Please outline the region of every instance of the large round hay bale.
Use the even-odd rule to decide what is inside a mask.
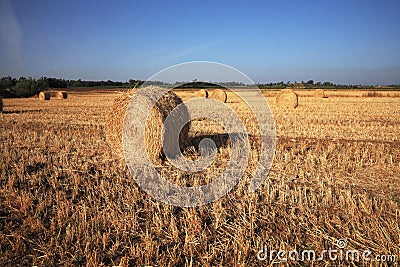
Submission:
[[[215,91],[214,89],[210,97],[212,99],[213,99],[226,103],[227,101],[227,95],[225,91],[221,89],[216,89]]]
[[[149,159],[154,162],[158,161],[163,157],[162,145],[163,125],[165,120],[175,107],[184,102],[174,93],[169,91],[160,98],[153,107],[151,113],[147,118],[145,130],[145,141],[147,154]],[[160,88],[153,86],[140,91],[132,90],[122,94],[115,99],[106,122],[106,133],[107,139],[114,153],[119,157],[123,158],[122,133],[126,110],[133,96],[139,99],[140,103],[151,103],[154,99],[152,94],[152,90],[159,90]],[[189,123],[182,128],[179,137],[179,143],[182,149],[188,139]]]
[[[325,97],[324,90],[322,89],[316,89],[314,92],[314,97],[317,98],[323,98]]]
[[[202,89],[198,91],[198,97],[204,98],[208,98],[209,94],[207,93],[209,92],[204,89]]]
[[[67,92],[63,91],[58,91],[56,94],[56,99],[60,100],[67,99]]]
[[[46,92],[40,92],[39,95],[39,100],[50,100],[50,93]]]
[[[276,97],[276,104],[278,107],[287,108],[296,108],[298,105],[298,95],[291,89],[284,89],[280,91]]]
[[[3,100],[1,96],[0,97],[0,112],[4,111],[3,110]]]

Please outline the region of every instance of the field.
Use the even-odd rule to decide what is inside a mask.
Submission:
[[[246,185],[257,162],[257,138],[252,142],[253,151],[243,180],[226,196],[210,204],[194,208],[182,208],[159,203],[140,189],[128,172],[123,160],[115,156],[106,140],[105,122],[116,93],[96,91],[78,92],[70,91],[67,100],[40,101],[36,98],[18,99],[4,99],[4,109],[0,117],[0,266],[7,266],[197,266],[263,266],[276,265],[301,266],[398,265],[400,252],[400,92],[381,92],[371,95],[363,91],[327,92],[328,98],[313,98],[311,93],[300,91],[299,108],[287,110],[275,106],[274,92],[264,92],[275,119],[277,138],[276,152],[272,168],[262,186],[254,193],[249,193]],[[192,122],[190,133],[193,145],[202,136],[212,136],[219,142],[217,160],[209,169],[201,173],[190,174],[174,170],[166,161],[157,167],[168,174],[173,182],[193,185],[216,178],[229,161],[229,147],[222,127],[212,120]],[[346,250],[371,251],[370,261],[329,260],[327,256],[322,260],[279,261],[276,251],[337,249],[337,241],[346,239]],[[227,104],[240,114],[251,134],[257,137],[257,130],[247,108],[241,100],[229,93]],[[276,252],[265,260],[257,259],[257,253],[265,247]],[[185,150],[185,156],[197,158],[196,146],[192,145]],[[187,100],[196,94],[192,91],[177,91],[178,95]]]

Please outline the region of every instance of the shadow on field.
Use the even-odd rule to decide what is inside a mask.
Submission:
[[[10,110],[4,111],[3,109],[2,113],[5,114],[15,114],[32,113],[40,113],[44,111],[41,109],[37,109],[39,110]]]
[[[201,135],[190,138],[188,143],[195,147],[195,148],[198,152],[199,148],[199,145],[201,141],[207,138],[212,140],[215,144],[217,149],[227,147],[230,142],[230,139],[228,134],[212,134],[208,135]]]
[[[214,142],[217,149],[221,148],[225,148],[229,146],[230,146],[232,140],[231,139],[229,135],[230,134],[212,134],[208,135],[201,135],[189,138],[189,143],[192,147],[193,145],[198,152],[199,148],[199,145],[201,141],[207,138],[212,140]],[[242,134],[240,133],[231,133],[231,136],[236,140],[244,138]],[[250,144],[252,144],[255,138],[254,136],[250,135],[248,137]]]

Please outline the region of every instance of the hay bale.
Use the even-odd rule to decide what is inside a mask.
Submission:
[[[3,110],[3,99],[0,95],[0,112],[4,111]]]
[[[284,89],[280,91],[276,97],[276,104],[278,107],[287,108],[296,108],[298,105],[298,95],[291,89]]]
[[[208,98],[209,94],[207,93],[209,92],[204,89],[202,89],[198,91],[198,97],[204,98]]]
[[[225,91],[221,89],[216,89],[215,91],[214,89],[210,97],[212,99],[213,99],[226,103],[227,101],[227,95]]]
[[[324,90],[322,89],[316,89],[314,92],[314,97],[317,98],[325,98]]]
[[[161,97],[153,107],[151,113],[147,118],[145,130],[145,143],[148,156],[151,161],[156,162],[160,160],[163,156],[162,145],[162,127],[167,116],[171,113],[174,108],[184,102],[174,93],[170,91]],[[153,99],[152,90],[160,90],[160,88],[153,86],[137,92],[134,89],[122,94],[115,99],[106,122],[106,136],[108,141],[116,156],[123,158],[122,133],[126,110],[133,96],[134,96],[140,99],[140,103],[150,103]],[[180,133],[179,139],[179,143],[182,149],[183,148],[188,139],[189,123],[185,125]]]
[[[39,95],[39,100],[50,100],[50,93],[48,92],[40,92]]]
[[[67,99],[67,92],[63,91],[58,91],[56,94],[56,99],[60,100]]]

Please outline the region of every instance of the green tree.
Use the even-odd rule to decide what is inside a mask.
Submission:
[[[41,91],[45,90],[49,88],[48,84],[45,78],[41,78],[37,80],[30,78],[28,79],[21,77],[14,87],[12,89],[16,97],[29,97],[37,94]]]

